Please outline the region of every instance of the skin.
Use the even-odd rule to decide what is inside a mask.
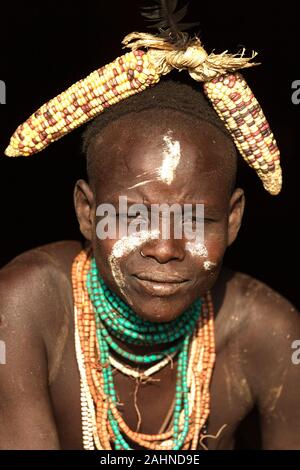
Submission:
[[[228,170],[225,179],[219,167],[226,164],[226,159],[234,159],[233,144],[228,140],[211,124],[201,123],[201,133],[198,125],[191,128],[191,120],[182,118],[175,125],[168,112],[163,112],[157,125],[157,118],[147,119],[147,113],[139,113],[138,123],[132,124],[130,118],[123,118],[110,124],[98,139],[92,149],[96,156],[101,154],[100,168],[95,168],[97,179],[92,188],[83,180],[78,181],[75,190],[75,204],[81,231],[86,239],[92,243],[98,268],[105,282],[125,300],[130,299],[133,310],[146,320],[169,321],[179,316],[197,297],[211,288],[216,280],[226,248],[233,242],[240,226],[245,198],[241,189],[237,189],[231,195],[230,186],[232,175]],[[142,251],[146,257],[142,257],[138,249],[118,262],[126,285],[126,298],[114,279],[108,260],[116,241],[110,239],[99,241],[96,236],[96,208],[100,203],[107,202],[117,205],[119,195],[126,195],[129,203],[163,204],[205,203],[205,243],[208,259],[217,264],[208,277],[203,265],[206,258],[191,254],[191,242],[184,239],[154,240],[142,245]],[[137,281],[136,276],[148,270],[168,275],[172,273],[187,281],[175,295],[168,297],[149,296]],[[171,125],[174,140],[180,141],[180,145],[182,158],[176,169],[176,175],[171,184],[156,178],[157,172],[164,160],[165,144],[165,136],[169,134]],[[133,188],[136,176],[141,174],[149,176],[154,175],[152,179],[146,178],[147,183]],[[202,176],[202,178],[192,177],[193,174]],[[118,131],[119,141],[114,137]]]
[[[292,342],[300,338],[300,317],[288,301],[260,282],[244,274],[232,272],[222,267],[222,260],[227,247],[235,240],[241,223],[245,197],[241,189],[231,190],[234,151],[231,143],[213,126],[204,122],[192,123],[186,118],[163,112],[154,120],[141,113],[136,117],[125,117],[108,125],[91,149],[98,156],[91,185],[81,179],[77,182],[74,193],[75,206],[80,229],[88,244],[92,245],[99,271],[111,289],[132,305],[138,316],[154,322],[169,321],[179,316],[197,297],[211,288],[215,310],[216,363],[211,383],[211,410],[207,433],[214,435],[226,424],[218,438],[207,438],[205,443],[209,449],[233,449],[237,432],[244,420],[251,424],[251,416],[259,415],[263,449],[300,449],[299,366],[292,364]],[[0,448],[5,449],[81,449],[80,386],[74,346],[73,300],[70,273],[72,261],[83,247],[79,242],[65,241],[38,248],[22,254],[0,271],[0,339],[6,341],[7,365],[0,365]],[[205,244],[207,256],[199,256],[186,248],[186,240],[151,239],[119,259],[119,267],[125,280],[125,296],[114,277],[109,260],[116,240],[99,240],[96,236],[96,206],[102,202],[112,202],[125,193],[132,202],[169,203],[205,202]],[[138,405],[142,420],[140,432],[157,433],[173,400],[177,365],[174,359],[173,368],[169,365],[154,376],[158,381],[141,384],[138,389]],[[181,149],[181,158],[172,181],[169,185],[150,175],[156,175],[163,158],[163,138],[170,128]],[[133,399],[136,383],[130,378],[115,371],[114,380],[124,419],[132,429],[136,429],[138,418]],[[156,295],[154,282],[146,287],[134,277],[144,271],[151,273],[176,274],[186,280],[173,295]],[[248,449],[256,445],[248,439],[258,433],[249,433],[247,426],[240,432]],[[132,352],[147,353],[151,348],[122,344],[123,348]],[[137,176],[142,174],[152,181],[136,186]],[[159,344],[150,351],[161,349]]]

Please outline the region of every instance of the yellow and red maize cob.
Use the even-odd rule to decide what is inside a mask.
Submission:
[[[204,84],[204,90],[211,102],[214,108],[230,133],[239,151],[250,167],[254,168],[263,183],[265,189],[270,193],[274,195],[278,194],[281,190],[282,180],[280,161],[280,153],[275,139],[264,114],[260,106],[246,82],[240,73],[232,73],[216,77],[216,78]]]
[[[275,195],[280,192],[282,181],[279,150],[268,123],[259,104],[241,74],[234,71],[255,65],[249,61],[256,55],[246,59],[243,53],[239,56],[224,53],[217,55],[213,54],[207,55],[198,38],[194,39],[185,50],[179,50],[171,46],[168,40],[144,33],[130,33],[122,42],[133,50],[109,64],[93,72],[44,105],[16,129],[4,154],[9,156],[30,155],[40,151],[75,128],[87,122],[108,107],[158,82],[161,75],[165,75],[175,68],[181,70],[186,68],[194,80],[204,82],[204,90],[222,121],[223,120],[243,158],[257,173],[261,179],[266,190]],[[148,52],[141,51],[139,47],[148,47]]]
[[[143,90],[150,85],[157,83],[160,78],[145,52],[140,50],[136,50],[127,53],[105,66],[100,68],[93,72],[84,79],[80,80],[59,95],[43,105],[22,124],[15,131],[5,152],[6,156],[28,156],[40,151],[72,130],[85,123],[110,106],[126,98]]]

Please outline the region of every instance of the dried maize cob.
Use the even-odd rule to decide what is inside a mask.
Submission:
[[[95,71],[84,79],[80,80],[59,95],[43,105],[22,124],[15,131],[5,152],[6,156],[27,156],[40,151],[72,130],[93,118],[111,105],[143,90],[148,86],[157,83],[160,77],[152,65],[144,51],[136,50],[125,54],[109,64]]]
[[[219,116],[231,134],[236,145],[241,154],[248,164],[255,170],[262,181],[265,189],[272,194],[275,195],[279,193],[281,189],[282,180],[280,164],[280,154],[274,137],[267,121],[260,106],[246,82],[240,73],[233,73],[220,76],[204,84],[204,88],[205,92]]]
[[[176,49],[168,41],[145,33],[132,33],[124,38],[123,44],[133,50],[118,58],[113,62],[97,70],[84,79],[76,83],[55,98],[46,103],[15,131],[5,152],[9,156],[30,155],[40,151],[75,128],[87,122],[108,107],[158,82],[161,75],[165,75],[175,68],[179,70],[186,69],[194,80],[204,82],[204,90],[219,116],[224,122],[242,156],[251,167],[255,169],[266,190],[275,195],[279,193],[281,188],[281,179],[280,156],[276,142],[261,108],[244,79],[236,70],[256,65],[250,62],[255,55],[249,58],[244,57],[244,50],[240,56],[224,53],[217,55],[213,54],[207,55],[198,38],[190,41],[185,49]],[[148,52],[143,52],[140,47],[148,48]]]

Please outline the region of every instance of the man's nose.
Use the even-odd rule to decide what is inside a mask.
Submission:
[[[158,239],[150,241],[143,245],[140,251],[142,256],[147,257],[153,258],[158,262],[162,264],[174,260],[182,261],[185,256],[185,250],[183,240],[177,239],[170,239],[166,240],[162,239]]]

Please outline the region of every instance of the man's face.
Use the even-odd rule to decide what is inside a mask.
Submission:
[[[170,321],[180,315],[197,298],[213,286],[220,270],[224,252],[235,237],[241,220],[243,203],[241,189],[231,194],[232,167],[234,167],[233,145],[215,127],[205,122],[195,123],[177,113],[168,111],[157,112],[156,118],[149,119],[146,112],[125,117],[108,125],[98,137],[92,152],[99,162],[94,178],[93,191],[77,190],[79,196],[75,198],[78,215],[84,235],[91,240],[96,261],[100,274],[111,289],[119,295],[139,315],[146,320],[157,322]],[[170,217],[169,238],[163,236],[164,217],[160,217],[159,228],[141,226],[141,215],[130,215],[119,209],[119,197],[127,197],[128,207],[133,204],[145,204],[151,221],[151,204],[179,204],[183,210],[185,204],[204,204],[204,239],[200,241],[183,235],[180,239],[175,234],[175,218]],[[96,215],[97,207],[104,203],[112,204],[116,210],[116,237],[100,240],[96,232],[97,224],[104,219]],[[125,236],[118,230],[120,224],[133,227],[136,223],[141,232]],[[191,221],[195,229],[195,211]],[[85,204],[85,211],[77,209]],[[85,202],[81,200],[85,192]]]

